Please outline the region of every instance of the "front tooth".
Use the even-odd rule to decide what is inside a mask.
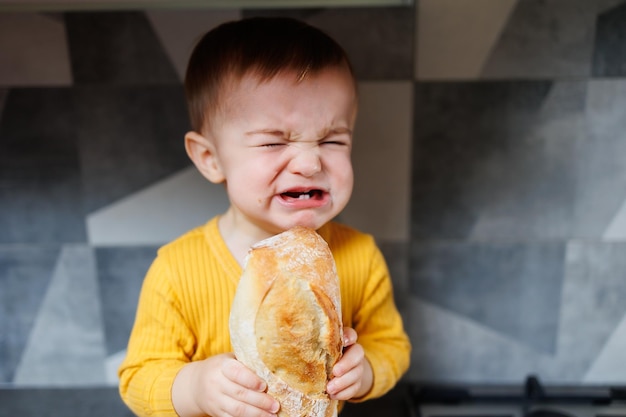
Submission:
[[[311,196],[307,193],[303,194],[300,194],[299,199],[309,199],[310,197]]]

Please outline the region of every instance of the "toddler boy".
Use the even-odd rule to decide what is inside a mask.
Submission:
[[[393,299],[391,282],[385,261],[371,236],[332,221],[347,204],[354,186],[351,159],[352,135],[357,112],[356,83],[346,54],[336,42],[318,29],[289,18],[253,18],[224,24],[205,34],[193,51],[186,75],[185,86],[193,130],[184,136],[187,153],[201,174],[213,183],[224,183],[230,203],[229,210],[161,248],[144,280],[127,354],[120,368],[120,392],[125,402],[137,415],[203,416],[275,416],[281,405],[265,392],[266,384],[233,356],[228,329],[230,307],[248,250],[254,243],[298,225],[314,228],[327,241],[335,259],[340,280],[345,352],[333,369],[333,376],[326,389],[333,399],[358,402],[385,394],[409,367],[410,344]]]

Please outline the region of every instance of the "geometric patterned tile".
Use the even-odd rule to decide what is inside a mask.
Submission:
[[[143,188],[190,165],[184,146],[183,136],[189,128],[189,121],[182,88],[179,84],[146,86],[103,86],[79,87],[75,89],[77,116],[76,134],[80,145],[80,156],[85,196],[84,202],[87,212],[92,212]]]
[[[413,85],[410,80],[405,82],[362,82],[359,86],[359,112],[355,128],[352,155],[355,179],[354,189],[350,202],[340,216],[341,221],[372,234],[378,239],[408,242],[409,236],[409,216],[411,165],[411,154],[406,150],[411,148],[412,118],[411,110]],[[376,198],[372,198],[372,190],[377,190]]]
[[[107,417],[111,416],[124,417],[130,417],[134,415],[124,404],[121,399],[117,387],[84,387],[67,389],[51,388],[29,388],[0,390],[0,403],[2,407],[0,411],[0,416],[5,417],[13,416],[66,417]]]
[[[623,270],[626,270],[626,243],[608,243],[581,241],[570,242],[567,250],[566,277],[563,288],[558,348],[560,352],[567,352],[572,368],[576,368],[584,374],[601,352],[622,321],[626,312],[626,289]],[[622,383],[626,380],[626,376],[622,375]],[[602,376],[596,373],[595,380]]]
[[[278,15],[295,17],[323,30],[336,40],[347,52],[358,80],[412,80],[413,70],[413,46],[415,19],[415,13],[413,7],[368,7],[348,8],[334,7],[314,9],[303,8],[259,10],[243,10],[243,17],[270,15]]]
[[[626,80],[617,78],[591,79],[587,85],[587,97],[584,115],[586,138],[579,144],[575,164],[578,180],[576,193],[577,197],[575,207],[577,229],[571,234],[578,236],[618,240],[626,238],[626,231],[619,223],[621,210],[626,200],[626,160],[623,156],[626,152],[626,132],[623,125],[626,115]]]
[[[4,246],[0,247],[0,329],[0,383],[7,383],[12,381],[18,364],[29,337],[33,325],[38,314],[39,308],[51,278],[51,273],[59,255],[59,248],[52,246],[39,247],[22,245],[18,247]]]
[[[179,80],[183,81],[190,54],[195,44],[204,33],[224,22],[240,19],[239,9],[211,10],[174,10],[170,9],[164,10],[155,9],[146,11],[146,16],[169,58],[176,70]]]
[[[161,245],[204,223],[214,216],[225,212],[228,207],[228,198],[223,184],[212,184],[201,175],[193,165],[138,192],[128,195],[122,200],[90,214],[87,218],[88,235],[90,244],[97,246]]]
[[[111,247],[95,249],[98,274],[98,279],[106,339],[106,355],[112,355],[126,348],[134,320],[140,290],[146,273],[156,254],[157,247]]]
[[[623,354],[626,350],[626,314],[620,323],[605,345],[588,371],[584,378],[585,383],[605,384],[610,383],[617,385],[624,383],[626,372],[626,362],[622,360]]]
[[[573,206],[577,195],[576,151],[585,138],[584,111],[586,82],[517,81],[488,82],[416,83],[415,103],[411,221],[413,238],[516,238],[520,239],[563,238],[570,236],[574,226]]]
[[[626,29],[623,23],[626,16],[626,2],[605,11],[597,17],[594,50],[592,65],[592,74],[596,77],[605,77],[626,76]]]
[[[149,84],[178,82],[178,77],[144,13],[124,11],[122,12],[78,12],[64,13],[74,79],[76,85],[95,84]]]
[[[422,0],[417,3],[416,9],[417,33],[415,45],[416,51],[416,71],[415,78],[419,80],[461,80],[478,79],[485,63],[518,0],[474,0],[470,2],[459,0]]]
[[[552,354],[556,353],[563,279],[564,245],[558,242],[510,242],[494,241],[486,242],[430,241],[412,243],[410,263],[410,290],[413,295],[447,309],[501,333],[541,352]]]
[[[503,383],[508,384],[518,384],[530,373],[537,374],[546,382],[559,373],[554,372],[556,366],[552,357],[537,351],[505,335],[468,318],[412,295],[409,305],[409,317],[406,322],[408,335],[413,342],[410,368],[406,377],[411,381],[434,383],[493,384]]]
[[[0,242],[11,243],[36,243],[85,242],[85,231],[82,219],[83,206],[77,143],[74,129],[76,122],[71,92],[68,88],[22,88],[10,90],[5,102],[3,117],[0,124],[0,229]]]
[[[72,76],[69,59],[65,30],[62,19],[58,19],[57,16],[35,13],[0,13],[0,56],[2,56],[2,65],[0,65],[0,85],[7,86],[67,86],[72,84]]]
[[[534,287],[537,293],[551,288],[538,278],[534,282],[530,276],[543,274],[546,268],[535,260],[528,260],[523,268],[529,275],[523,279],[510,280],[513,274],[502,271],[498,264],[507,263],[515,270],[515,261],[502,253],[497,262],[486,259],[476,249],[470,254],[477,259],[470,264],[449,255],[446,259],[433,251],[422,255],[419,273],[426,278],[411,282],[411,296],[406,323],[411,340],[420,342],[413,345],[412,362],[408,378],[420,381],[431,381],[477,383],[517,383],[530,374],[538,375],[545,383],[581,383],[624,385],[626,381],[619,358],[623,351],[626,296],[623,277],[626,243],[599,243],[584,241],[573,241],[567,245],[562,285],[551,309],[558,317],[553,329],[557,334],[556,345],[552,352],[547,352],[528,342],[466,314],[462,309],[472,302],[483,315],[496,311],[503,316],[501,322],[512,315],[502,309],[502,304],[527,305],[516,313],[524,320],[542,316],[545,321],[550,321],[549,315],[529,311],[539,306],[538,300],[548,298],[541,294],[529,297],[529,287]],[[502,278],[486,288],[487,279],[475,277],[476,264],[483,264],[497,271]],[[518,281],[516,294],[506,291],[513,281]],[[440,243],[436,248],[455,246],[448,243]],[[543,243],[542,249],[549,249],[549,243]],[[538,272],[528,271],[534,265]],[[437,297],[432,297],[432,291],[437,291]],[[454,276],[459,278],[451,285]],[[441,299],[449,300],[447,305]]]
[[[592,50],[595,14],[597,5],[594,1],[584,0],[520,0],[517,4],[484,66],[481,78],[488,79],[516,79],[520,78],[527,79],[569,77],[584,77],[589,75]]]
[[[104,335],[95,269],[93,251],[85,246],[65,246],[60,255],[46,294],[41,305],[27,345],[23,353],[13,381],[16,386],[82,386],[86,384],[102,384],[104,380]]]

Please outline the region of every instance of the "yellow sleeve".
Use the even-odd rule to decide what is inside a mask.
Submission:
[[[358,341],[364,348],[366,357],[372,367],[374,378],[372,389],[366,396],[351,401],[358,402],[373,398],[380,397],[391,389],[408,369],[410,360],[411,345],[408,337],[404,330],[402,319],[394,302],[392,284],[384,257],[376,245],[368,260],[363,260],[366,265],[369,260],[369,278],[366,282],[360,307],[353,316],[353,324],[358,336]]]
[[[164,416],[176,416],[171,400],[171,388],[176,374],[191,358],[195,338],[181,315],[179,301],[169,279],[167,267],[161,258],[157,257],[145,277],[138,304],[135,322],[129,341],[127,355],[119,370],[121,397],[130,409],[139,416],[155,415]]]

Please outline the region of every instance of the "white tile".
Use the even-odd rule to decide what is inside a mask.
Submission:
[[[354,134],[353,161],[355,176],[355,185],[352,199],[340,218],[344,222],[384,240],[409,241],[409,219],[411,160],[412,116],[413,84],[410,80],[397,82],[364,82],[359,85],[359,112]]]
[[[228,200],[223,186],[212,184],[198,173],[194,166],[186,169],[144,189],[128,196],[87,216],[88,239],[91,244],[96,246],[119,245],[158,245],[168,242],[192,228],[203,224],[215,215],[223,213],[228,208]]]
[[[72,76],[64,24],[62,19],[56,19],[47,15],[32,13],[0,13],[0,55],[2,59],[2,65],[0,65],[0,85],[7,86],[63,86],[72,84]]]
[[[97,282],[95,274],[95,261],[91,249],[84,246],[66,246],[62,251],[54,271],[50,285],[43,301],[13,381],[16,386],[75,386],[89,384],[102,384],[105,380],[105,345]]]
[[[475,79],[480,77],[483,66],[515,6],[518,0],[420,0],[417,7],[416,74],[416,79],[421,80],[454,79]]]

